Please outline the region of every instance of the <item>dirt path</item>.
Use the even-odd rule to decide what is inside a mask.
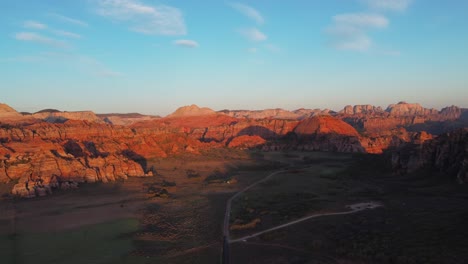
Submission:
[[[229,264],[230,262],[230,245],[231,241],[230,237],[229,226],[230,217],[232,201],[239,196],[250,189],[259,184],[266,181],[272,177],[278,174],[287,171],[285,170],[280,170],[270,174],[264,178],[246,187],[240,191],[238,192],[230,198],[228,200],[226,204],[226,209],[224,218],[223,235],[223,241],[222,258],[221,262],[224,264]]]
[[[343,215],[352,214],[368,209],[373,209],[382,206],[381,204],[374,202],[361,203],[353,204],[346,207],[351,209],[350,211],[316,214],[307,216],[269,229],[236,239],[230,239],[230,233],[229,226],[232,202],[235,199],[250,189],[261,183],[267,181],[271,178],[276,175],[287,171],[287,169],[283,169],[272,173],[268,175],[259,181],[255,182],[241,190],[235,194],[227,201],[226,205],[226,209],[224,219],[223,234],[224,238],[223,247],[222,263],[229,263],[230,255],[230,244],[242,241],[245,242],[249,239],[256,237],[269,232],[287,227],[292,225],[297,224],[310,219],[324,216]],[[292,166],[288,168],[292,168]]]
[[[242,241],[246,241],[248,239],[256,237],[269,232],[287,227],[310,219],[325,216],[342,215],[353,214],[365,210],[370,209],[374,209],[383,205],[375,202],[369,202],[365,203],[360,203],[347,206],[352,210],[343,212],[327,213],[316,214],[304,217],[272,228],[246,236],[240,238],[234,239],[230,239],[228,243],[234,243]]]
[[[287,171],[285,170],[279,170],[281,171],[277,171],[270,174],[264,178],[246,187],[240,191],[238,192],[227,201],[224,222],[224,224],[223,233],[226,240],[230,241],[229,225],[231,209],[232,201],[239,196],[250,189],[259,184],[268,180],[272,177],[280,173],[285,172]]]

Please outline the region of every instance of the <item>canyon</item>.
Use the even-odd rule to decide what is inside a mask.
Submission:
[[[257,149],[265,151],[288,150],[382,154],[386,152],[392,153],[392,165],[399,174],[429,166],[454,175],[462,183],[467,181],[467,140],[468,110],[453,106],[439,110],[423,108],[420,104],[400,103],[389,105],[386,109],[370,105],[345,106],[341,111],[302,109],[291,111],[280,109],[254,110],[226,110],[218,111],[193,105],[179,108],[174,113],[164,117],[135,114],[96,114],[92,111],[64,112],[52,109],[43,110],[36,113],[19,113],[4,103],[0,105],[0,182],[16,182],[11,192],[14,196],[31,198],[51,194],[54,189],[64,189],[77,188],[78,184],[86,182],[105,182],[132,177],[151,177],[158,169],[147,165],[149,159],[170,157],[187,153],[199,155],[206,150],[220,148]]]

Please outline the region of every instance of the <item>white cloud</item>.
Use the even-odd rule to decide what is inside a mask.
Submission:
[[[71,32],[59,30],[52,30],[53,33],[60,36],[71,38],[77,39],[81,38],[81,35]]]
[[[39,22],[29,20],[24,22],[23,25],[25,28],[34,29],[38,29],[40,30],[48,28],[46,27],[48,26],[44,24]]]
[[[146,34],[167,35],[182,35],[186,34],[186,27],[182,13],[179,9],[169,6],[163,5],[153,6],[144,4],[136,0],[96,0],[97,4],[97,13],[102,16],[109,18],[113,20],[127,23],[129,28],[134,31]]]
[[[49,13],[48,15],[52,17],[54,17],[62,21],[79,26],[86,27],[88,26],[88,23],[84,22],[80,20],[68,17],[60,14],[54,13]]]
[[[257,51],[257,48],[253,47],[249,48],[246,50],[250,53],[257,53],[258,49]]]
[[[342,25],[335,25],[326,29],[329,39],[329,44],[333,47],[339,50],[366,51],[372,46],[372,41],[368,35],[362,30],[358,28],[350,26]]]
[[[199,47],[199,45],[196,41],[192,40],[182,39],[181,40],[177,40],[173,42],[174,44],[175,45],[183,47],[191,48],[195,48]]]
[[[409,6],[412,2],[412,0],[359,0],[363,3],[369,7],[373,9],[381,10],[383,11],[387,10],[392,11],[405,11]]]
[[[343,50],[358,51],[362,52],[370,49],[373,42],[369,35],[368,31],[372,29],[381,29],[386,28],[389,24],[388,19],[384,16],[379,14],[365,13],[349,13],[345,14],[339,14],[332,17],[333,21],[332,25],[331,25],[324,30],[328,37],[328,44],[339,50]]]
[[[342,14],[336,15],[332,18],[336,24],[341,24],[350,25],[358,27],[373,28],[383,28],[387,27],[389,23],[388,19],[384,16],[378,14],[358,13],[350,13],[346,14]]]
[[[357,0],[363,4],[371,11],[360,13],[355,13],[339,14],[332,17],[333,23],[325,29],[325,32],[328,37],[328,43],[336,49],[344,50],[367,51],[372,47],[373,42],[369,34],[372,29],[385,29],[390,23],[386,16],[379,14],[385,11],[405,11],[414,0]],[[400,52],[390,52],[392,56],[399,56]]]
[[[239,30],[239,33],[247,38],[252,41],[257,42],[263,41],[267,39],[267,36],[256,28],[246,28],[248,29],[243,29]]]
[[[33,42],[41,44],[43,44],[55,47],[64,48],[68,47],[69,45],[64,41],[59,40],[47,37],[40,34],[35,33],[31,32],[20,32],[15,34],[15,39],[22,41]]]
[[[247,17],[255,21],[259,24],[263,24],[264,23],[264,19],[262,15],[255,9],[250,6],[240,3],[229,3],[230,6]]]

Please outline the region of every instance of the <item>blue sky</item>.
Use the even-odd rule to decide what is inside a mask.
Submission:
[[[56,108],[62,110],[93,110],[97,112],[136,112],[166,115],[180,106],[194,103],[216,109],[259,109],[279,107],[292,110],[299,108],[327,108],[339,110],[348,104],[371,104],[383,106],[400,101],[418,102],[427,107],[439,108],[453,104],[468,108],[468,2],[456,0],[333,0],[301,1],[265,0],[249,1],[129,0],[43,1],[16,0],[0,2],[0,100],[21,111],[35,111],[45,108]]]

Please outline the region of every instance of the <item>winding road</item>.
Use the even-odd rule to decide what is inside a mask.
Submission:
[[[284,169],[272,173],[268,175],[264,178],[256,182],[255,182],[241,190],[228,199],[226,206],[224,221],[223,234],[224,238],[223,247],[222,263],[227,264],[229,263],[230,255],[230,244],[238,242],[246,242],[246,240],[256,237],[269,232],[287,227],[310,219],[324,216],[343,215],[353,214],[364,210],[373,209],[383,206],[379,203],[375,202],[369,202],[352,204],[347,206],[350,210],[342,212],[325,213],[315,214],[303,217],[287,223],[268,229],[246,236],[239,238],[235,239],[231,239],[230,236],[229,226],[232,202],[235,199],[250,189],[261,183],[266,181],[276,175],[288,171]]]

